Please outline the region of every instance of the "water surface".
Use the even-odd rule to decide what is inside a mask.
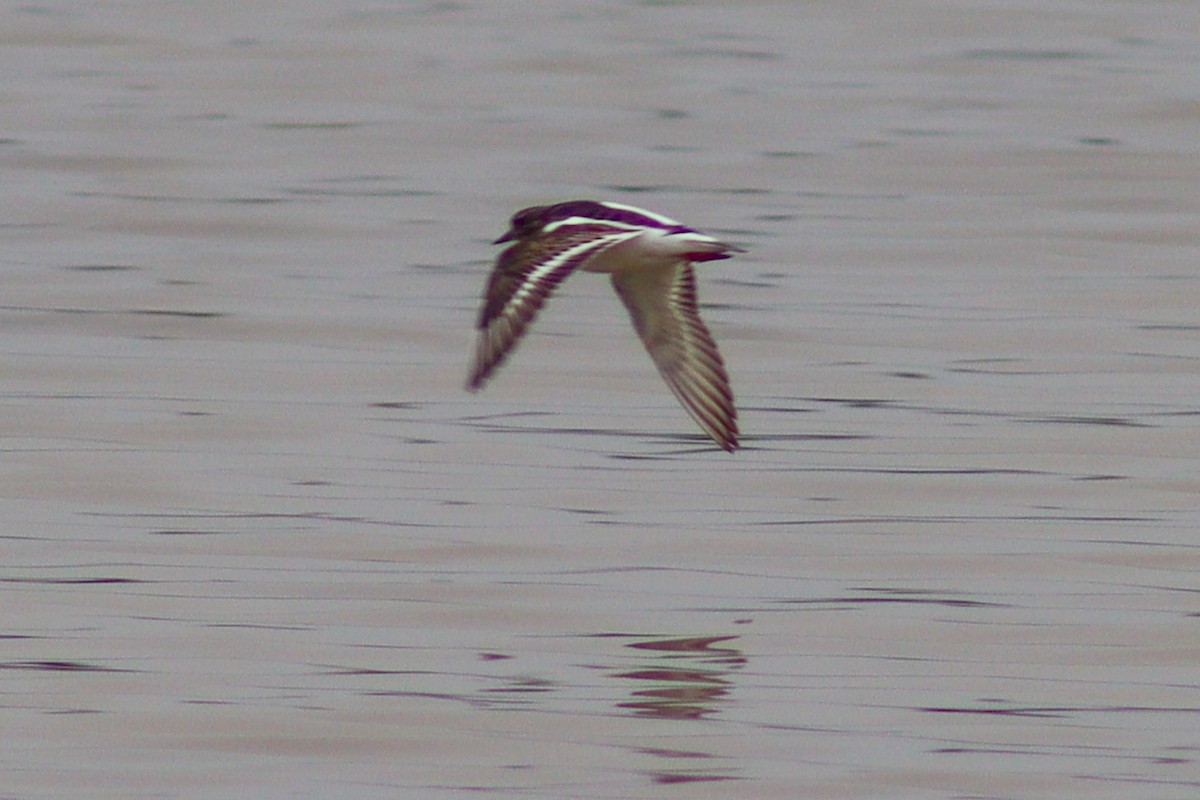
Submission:
[[[21,5],[0,12],[3,93],[2,440],[0,795],[17,800],[57,797],[1050,798],[1193,798],[1200,789],[1199,285],[1196,264],[1199,13],[1190,3],[918,4],[596,2]],[[725,352],[741,407],[744,449],[726,456],[697,432],[653,371],[606,280],[582,274],[568,282],[487,392],[462,391],[476,308],[497,237],[518,207],[578,196],[644,205],[747,247],[748,254],[701,269],[705,316]]]

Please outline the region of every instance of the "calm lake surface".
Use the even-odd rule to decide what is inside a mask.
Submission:
[[[713,2],[589,1],[86,3],[47,0],[0,9],[1,237],[0,798],[834,798],[906,800],[1191,800],[1200,792],[1200,5],[1190,2]],[[698,270],[705,317],[725,353],[741,410],[744,449],[729,456],[707,442],[661,382],[603,276],[571,278],[486,392],[463,392],[480,292],[509,216],[520,207],[578,197],[645,205],[749,250]]]

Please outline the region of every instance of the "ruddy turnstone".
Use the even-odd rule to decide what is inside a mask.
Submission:
[[[474,360],[466,387],[478,391],[511,351],[550,294],[576,269],[610,274],[616,292],[629,311],[635,329],[668,386],[697,423],[720,446],[730,453],[738,447],[737,413],[725,366],[716,344],[699,315],[693,263],[727,258],[742,250],[658,214],[623,204],[582,200],[527,208],[513,215],[509,230],[493,243],[513,243],[500,253],[488,282],[477,324],[479,331]]]

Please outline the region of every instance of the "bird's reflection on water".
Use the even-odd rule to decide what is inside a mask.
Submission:
[[[702,720],[719,713],[733,688],[732,673],[746,663],[746,656],[736,648],[716,645],[734,640],[736,636],[712,637],[658,638],[633,642],[626,646],[647,655],[646,662],[636,668],[615,673],[612,677],[633,681],[632,700],[616,704],[618,708],[630,712],[633,716],[663,720]],[[740,778],[732,770],[714,768],[710,760],[722,758],[716,753],[667,747],[640,747],[638,753],[668,760],[669,766],[648,771],[655,783],[670,784],[691,782],[734,780]]]
[[[692,637],[684,638],[647,640],[626,645],[631,648],[656,654],[654,660],[637,669],[617,673],[614,677],[636,681],[640,688],[632,693],[635,700],[618,704],[619,708],[631,710],[634,715],[670,719],[700,719],[717,712],[732,685],[727,676],[731,670],[739,668],[746,662],[745,655],[733,648],[712,646],[718,643],[732,640],[737,637]]]

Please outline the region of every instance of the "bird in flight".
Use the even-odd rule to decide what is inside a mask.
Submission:
[[[690,415],[715,443],[730,453],[738,447],[737,414],[727,372],[716,343],[700,317],[693,263],[729,258],[732,253],[744,251],[659,214],[619,203],[580,200],[527,208],[514,214],[509,230],[493,244],[512,243],[500,253],[489,278],[477,324],[478,336],[473,362],[466,386],[472,392],[480,389],[514,347],[551,293],[576,269],[610,274],[615,290],[629,312],[634,327],[663,378]]]

